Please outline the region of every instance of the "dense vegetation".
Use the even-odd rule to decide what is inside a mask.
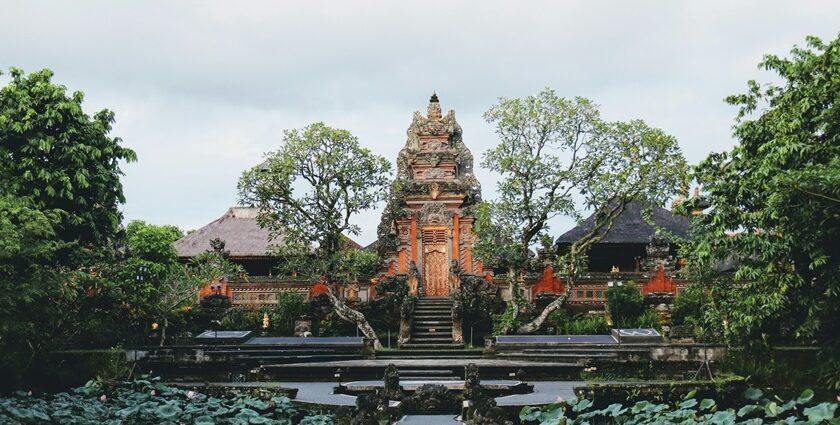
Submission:
[[[154,380],[139,380],[115,385],[105,385],[100,382],[93,381],[71,391],[40,397],[21,392],[0,399],[0,423],[41,424],[59,423],[64,424],[90,424],[113,423],[158,424],[289,424],[328,425],[333,423],[332,416],[316,414],[294,407],[288,397],[275,395],[262,398],[248,395],[223,396],[215,397],[194,391],[168,386]]]
[[[788,58],[767,55],[760,66],[778,75],[779,83],[761,84],[750,80],[747,93],[727,97],[729,103],[739,108],[734,131],[738,143],[731,151],[712,154],[698,166],[696,176],[711,207],[694,221],[691,241],[686,251],[690,276],[710,293],[710,302],[704,306],[706,327],[735,345],[815,344],[823,348],[823,360],[814,366],[822,367],[825,380],[840,388],[840,277],[840,112],[840,36],[828,43],[810,36],[805,47],[795,47]],[[728,269],[736,267],[734,274],[717,272]]]
[[[743,424],[748,425],[781,424],[834,424],[840,422],[835,414],[838,404],[831,402],[813,403],[814,391],[804,390],[798,398],[786,402],[778,398],[764,397],[764,393],[759,389],[749,388],[743,394],[745,401],[735,407],[721,408],[715,400],[706,398],[701,400],[695,399],[695,392],[688,393],[679,401],[672,403],[660,403],[642,400],[632,404],[615,403],[600,409],[595,409],[593,401],[588,399],[575,399],[559,402],[542,408],[532,407],[524,407],[521,411],[519,417],[522,423],[547,425],[600,423],[607,424]]]

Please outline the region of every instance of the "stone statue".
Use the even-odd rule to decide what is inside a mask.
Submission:
[[[356,411],[350,422],[351,425],[375,425],[379,423],[380,417],[383,413],[387,414],[388,400],[384,395],[377,393],[366,393],[359,395],[356,399]]]
[[[355,301],[359,300],[359,285],[357,281],[353,281],[348,285],[347,292],[347,299],[350,301]]]
[[[402,389],[399,382],[400,381],[399,372],[396,366],[392,363],[387,366],[384,373],[384,395],[392,400],[402,400]]]
[[[450,263],[449,272],[449,280],[450,292],[455,289],[460,288],[460,280],[461,270],[457,260],[453,259]]]
[[[409,263],[407,280],[406,280],[408,287],[408,292],[410,296],[418,296],[420,295],[419,291],[420,287],[419,280],[419,271],[415,262],[412,259]]]
[[[482,396],[479,373],[479,369],[475,363],[469,363],[465,368],[464,395],[465,400],[477,401]]]

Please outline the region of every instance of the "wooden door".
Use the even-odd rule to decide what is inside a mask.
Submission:
[[[447,251],[446,228],[432,228],[423,230],[423,244],[424,248],[423,253],[423,273],[424,295],[430,297],[444,297],[449,296],[449,287],[448,280],[449,268]]]

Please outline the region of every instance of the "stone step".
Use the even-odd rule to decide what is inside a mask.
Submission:
[[[441,336],[439,337],[412,337],[410,341],[412,343],[445,343],[452,342],[452,336]]]
[[[420,343],[410,342],[403,345],[402,344],[402,348],[409,349],[413,349],[417,348],[422,349],[461,349],[464,345],[461,343],[450,343],[446,344],[440,343]]]
[[[439,308],[441,309],[435,308],[426,308],[422,309],[415,309],[414,314],[434,314],[447,315],[451,315],[452,313],[451,309],[447,308]]]
[[[412,325],[412,329],[416,330],[421,328],[424,329],[434,328],[441,329],[450,329],[454,326],[451,320],[448,321],[444,320],[423,320],[421,324],[420,321],[414,321]]]
[[[422,348],[424,347],[406,348],[404,346],[398,350],[379,351],[376,355],[377,359],[401,359],[422,360],[453,359],[453,358],[462,359],[479,359],[483,357],[481,350],[466,350],[459,347],[437,348]]]
[[[432,319],[441,320],[449,320],[451,321],[452,319],[450,314],[415,314],[414,316],[414,320],[428,320]]]
[[[399,373],[402,379],[402,375],[409,376],[427,376],[431,375],[440,376],[449,376],[453,374],[453,371],[450,369],[399,369]]]
[[[438,320],[421,318],[421,319],[414,320],[414,324],[422,326],[427,325],[444,325],[451,326],[453,322],[451,318],[447,320],[442,319]]]
[[[618,357],[618,353],[609,352],[575,353],[553,352],[555,353],[545,352],[538,353],[530,352],[501,352],[497,353],[497,357],[510,357],[514,356],[519,357],[556,357],[579,358],[613,358]]]
[[[450,331],[446,332],[413,332],[411,335],[412,338],[421,337],[445,336],[451,339],[452,337],[452,333],[453,332]]]
[[[400,382],[411,381],[428,381],[432,382],[441,381],[461,381],[464,379],[459,377],[450,375],[448,376],[435,376],[431,377],[427,376],[412,376],[400,377]]]

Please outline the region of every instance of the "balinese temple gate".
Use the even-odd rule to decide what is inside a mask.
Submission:
[[[407,275],[410,294],[425,297],[447,297],[452,289],[458,285],[460,274],[482,274],[482,265],[473,258],[471,248],[473,240],[473,209],[480,202],[481,192],[480,185],[473,173],[473,156],[462,140],[462,130],[451,110],[444,116],[437,96],[432,94],[425,117],[417,111],[407,132],[407,140],[397,159],[397,176],[392,186],[389,200],[378,229],[380,249],[386,256],[389,266],[388,275]]]

